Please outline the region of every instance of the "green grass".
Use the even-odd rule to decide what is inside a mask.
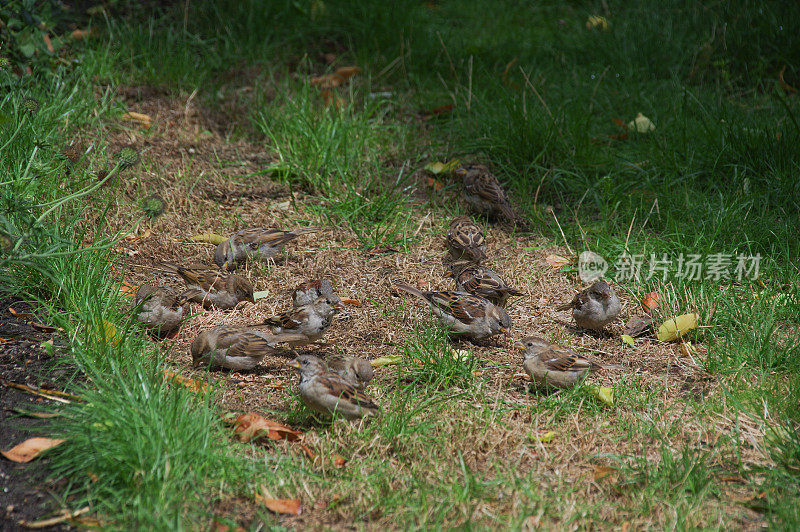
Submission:
[[[95,240],[87,252],[80,220],[87,207],[104,209],[92,170],[117,162],[99,139],[82,163],[72,164],[60,152],[82,128],[98,129],[113,112],[113,90],[123,84],[156,84],[177,92],[198,90],[198,102],[212,107],[232,94],[244,94],[232,133],[258,142],[279,158],[269,177],[320,199],[308,212],[320,223],[348,226],[363,248],[412,245],[417,224],[408,201],[415,182],[411,174],[429,160],[476,159],[489,162],[535,228],[556,243],[563,241],[550,206],[573,250],[590,249],[614,261],[624,252],[649,256],[724,253],[762,256],[760,280],[680,280],[623,283],[633,294],[660,291],[670,312],[699,311],[704,328],[698,340],[709,347],[703,366],[732,387],[726,390],[748,412],[761,415],[765,403],[784,428],[769,446],[777,467],[762,473],[767,487],[767,515],[777,529],[797,527],[798,389],[798,225],[800,113],[795,96],[787,96],[776,79],[783,66],[787,83],[799,87],[798,40],[788,26],[800,9],[791,3],[712,3],[644,1],[610,7],[589,2],[403,3],[312,1],[267,3],[230,1],[196,3],[147,18],[147,9],[124,5],[130,17],[94,18],[100,37],[71,47],[69,67],[35,60],[36,75],[20,78],[0,71],[2,86],[14,88],[0,99],[0,229],[3,239],[0,280],[8,293],[43,303],[71,341],[68,361],[79,376],[74,388],[89,401],[69,407],[67,418],[53,427],[70,440],[53,454],[56,474],[72,479],[66,492],[111,517],[120,528],[183,528],[209,511],[212,491],[241,482],[240,496],[254,488],[247,480],[260,459],[260,481],[288,496],[310,481],[314,489],[340,491],[350,496],[346,512],[357,522],[394,514],[396,526],[414,528],[469,527],[477,505],[501,498],[511,485],[523,503],[492,518],[475,518],[482,526],[519,526],[529,514],[564,526],[600,512],[590,504],[561,520],[549,503],[578,489],[555,482],[536,490],[539,477],[508,470],[475,470],[457,453],[469,448],[465,440],[445,441],[453,430],[441,419],[472,401],[485,406],[474,415],[485,432],[501,415],[473,375],[478,363],[453,359],[440,328],[423,324],[403,350],[408,363],[395,387],[380,398],[386,415],[358,433],[339,423],[328,428],[333,452],[344,454],[372,443],[389,453],[389,463],[379,453],[353,456],[364,466],[324,479],[289,453],[231,455],[210,400],[165,383],[158,372],[160,355],[127,320],[106,261],[114,236]],[[675,431],[650,436],[660,458],[654,462],[645,454],[628,458],[629,512],[655,513],[668,506],[690,517],[659,522],[680,528],[715,525],[699,517],[704,503],[719,495],[713,452],[668,444]],[[336,50],[337,65],[358,64],[365,72],[340,92],[344,108],[327,108],[308,78],[329,69],[318,60],[320,50]],[[579,391],[536,398],[529,414],[562,421],[580,404],[586,420],[610,414]],[[631,381],[618,386],[621,407],[648,413],[658,394]],[[657,125],[653,133],[610,139],[623,131],[611,120],[630,121],[640,111]],[[125,341],[116,346],[96,340],[102,319],[114,323]],[[452,103],[453,113],[420,124],[416,113]],[[586,16],[598,13],[609,18],[609,32],[585,29]],[[444,445],[457,459],[441,464],[430,449]],[[431,195],[429,204],[448,213],[458,209]],[[35,114],[22,108],[28,96],[42,103]],[[619,430],[633,436],[640,427],[620,424]],[[298,408],[289,418],[302,420],[306,413]]]

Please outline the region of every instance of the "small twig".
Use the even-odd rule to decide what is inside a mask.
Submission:
[[[63,522],[68,521],[88,512],[91,508],[87,506],[81,509],[71,512],[66,509],[61,510],[61,515],[52,518],[31,522],[22,520],[18,521],[20,525],[26,528],[35,529],[46,528]]]
[[[35,388],[22,384],[7,381],[3,381],[6,386],[20,390],[27,393],[67,404],[72,402],[66,398],[74,400],[81,401],[81,398],[67,393],[54,390],[48,390],[40,388]]]

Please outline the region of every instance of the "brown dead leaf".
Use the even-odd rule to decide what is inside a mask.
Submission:
[[[356,307],[360,307],[362,305],[361,304],[360,300],[347,297],[342,297],[340,298],[343,304]]]
[[[10,460],[19,463],[25,463],[29,462],[38,456],[41,452],[57,446],[65,441],[64,439],[58,439],[39,437],[34,437],[23,442],[6,451],[0,451],[1,454]]]
[[[90,31],[80,29],[76,29],[72,31],[70,35],[73,39],[78,41],[83,40],[89,37],[90,35]]]
[[[360,68],[356,66],[351,66],[347,67],[341,67],[332,73],[326,74],[319,76],[313,77],[311,81],[312,85],[317,86],[322,89],[331,89],[342,85],[350,78],[361,72]]]
[[[345,458],[337,454],[336,453],[333,457],[333,461],[335,466],[339,467],[343,467],[345,466],[347,462]]]
[[[43,35],[43,39],[47,49],[49,53],[53,54],[55,51],[48,33],[44,33]]]
[[[268,496],[265,486],[261,486],[261,493],[256,493],[255,498],[256,502],[261,503],[274,513],[292,515],[299,515],[301,512],[301,503],[299,499],[276,499]]]
[[[33,317],[34,315],[33,313],[27,312],[21,312],[14,309],[13,307],[9,307],[8,309],[9,313],[18,318]]]
[[[785,81],[784,76],[787,67],[784,65],[779,74],[779,83],[785,92],[791,95],[797,92],[797,89],[791,86]]]
[[[453,104],[448,104],[446,105],[442,105],[426,111],[421,112],[419,116],[422,120],[426,121],[436,117],[451,113],[454,107]]]
[[[606,466],[598,465],[594,467],[593,478],[595,482],[602,480],[610,476],[616,472],[614,468]]]
[[[288,441],[299,441],[302,437],[302,432],[298,431],[274,421],[266,419],[257,413],[250,412],[241,415],[236,418],[234,422],[234,432],[239,440],[243,442],[248,442],[265,437],[272,440],[279,440],[284,439]]]
[[[531,376],[526,373],[516,373],[514,374],[513,374],[512,378],[517,379],[521,379],[529,381],[532,381]]]
[[[63,332],[62,328],[50,326],[36,322],[30,322],[31,327],[38,330],[42,332],[48,333],[57,332],[55,331]]]
[[[205,392],[208,387],[208,383],[202,383],[194,379],[186,377],[171,371],[164,369],[162,372],[166,380],[172,381],[189,389],[195,392]]]
[[[562,256],[551,254],[546,257],[545,261],[551,266],[555,268],[559,268],[563,266],[567,265],[571,263],[571,259]]]
[[[126,296],[135,296],[136,292],[137,292],[139,287],[123,281],[120,286],[120,293]]]
[[[441,182],[431,177],[428,177],[426,181],[427,185],[432,188],[437,192],[443,189],[445,185]]]

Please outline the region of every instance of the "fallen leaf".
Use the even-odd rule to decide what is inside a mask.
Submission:
[[[554,439],[556,435],[556,431],[549,431],[537,436],[536,437],[537,440],[543,443],[550,443]]]
[[[517,379],[521,379],[529,381],[532,381],[532,378],[526,373],[516,373],[511,377]]]
[[[567,265],[571,263],[570,259],[565,257],[553,254],[551,254],[546,257],[545,261],[551,266],[555,268],[559,268],[563,266]]]
[[[179,374],[163,368],[162,373],[167,381],[172,381],[189,389],[195,392],[205,392],[208,388],[208,384],[200,382],[195,379],[185,377]]]
[[[102,319],[98,336],[101,339],[108,345],[114,347],[118,345],[121,341],[121,339],[114,324],[104,319]]]
[[[614,392],[613,388],[609,387],[604,387],[593,385],[588,385],[587,387],[590,392],[594,396],[599,400],[604,403],[612,407],[614,403]]]
[[[635,341],[630,335],[624,334],[621,337],[622,343],[631,346],[629,347],[634,347],[635,345]]]
[[[33,328],[46,333],[50,333],[58,331],[61,332],[65,331],[62,328],[46,325],[36,322],[30,322],[30,324]]]
[[[263,291],[254,292],[253,297],[254,301],[257,301],[261,299],[265,298],[269,296],[271,292],[267,290]]]
[[[47,48],[48,52],[52,54],[56,52],[54,48],[51,40],[49,34],[45,33],[43,33],[43,39]]]
[[[628,129],[632,131],[636,131],[637,133],[644,134],[651,132],[655,130],[655,126],[652,121],[641,113],[638,113],[633,121],[628,123]]]
[[[426,178],[426,183],[428,187],[433,188],[436,192],[440,191],[444,188],[444,184],[441,182],[431,177]]]
[[[127,112],[122,115],[121,119],[135,122],[146,128],[151,127],[151,117],[146,114],[135,112]]]
[[[642,301],[642,305],[645,311],[648,312],[658,307],[660,303],[660,295],[656,292],[650,292],[644,297]]]
[[[290,441],[296,441],[300,440],[302,436],[302,432],[290,428],[272,420],[268,420],[258,414],[253,412],[240,415],[234,420],[234,432],[239,440],[243,442],[248,442],[265,437],[272,440],[279,440],[284,439]]]
[[[228,239],[227,238],[217,234],[211,233],[202,233],[197,235],[191,236],[188,240],[192,242],[205,242],[210,244],[217,245]]]
[[[120,286],[120,293],[126,296],[130,296],[131,297],[135,296],[138,290],[138,287],[127,282],[123,281]]]
[[[334,454],[333,458],[333,462],[335,466],[340,467],[342,467],[346,465],[346,459],[341,456],[337,454]]]
[[[386,355],[373,360],[369,363],[374,367],[378,367],[390,365],[399,364],[404,358],[400,355]]]
[[[666,320],[659,328],[657,332],[657,339],[663,342],[668,342],[678,339],[689,331],[698,327],[699,315],[695,313],[682,315]]]
[[[297,515],[301,514],[301,503],[299,499],[274,499],[258,493],[254,495],[256,502],[260,503],[267,507],[270,511],[280,514]]]
[[[350,78],[361,72],[361,68],[354,66],[349,67],[341,67],[333,73],[326,74],[319,76],[313,77],[311,81],[312,85],[317,86],[322,89],[331,89],[342,85]]]
[[[605,17],[597,15],[593,15],[588,17],[586,24],[586,28],[589,30],[594,29],[599,29],[603,31],[607,31],[610,25]]]
[[[622,334],[632,337],[637,337],[652,331],[654,320],[652,316],[648,315],[644,315],[631,318]]]
[[[334,106],[338,108],[343,108],[345,105],[345,100],[339,96],[331,89],[324,89],[320,91],[320,95],[326,107]]]
[[[133,233],[128,233],[124,238],[124,240],[132,242],[147,238],[152,235],[152,230],[148,229],[142,234]]]
[[[598,465],[594,467],[593,477],[595,482],[599,481],[608,477],[617,471],[613,468],[608,466],[602,466]]]
[[[680,354],[685,357],[691,357],[695,351],[691,342],[685,341],[687,342],[681,342],[679,348]]]
[[[70,35],[73,39],[78,41],[83,40],[89,37],[91,33],[90,32],[90,31],[80,29],[76,29],[72,31]]]
[[[341,302],[346,305],[357,307],[361,307],[361,303],[360,300],[347,297],[341,297]]]
[[[435,175],[442,173],[448,173],[460,166],[460,162],[458,159],[454,159],[445,163],[439,161],[430,163],[425,166],[423,169]]]
[[[34,437],[23,442],[6,451],[0,451],[1,454],[10,460],[19,463],[25,463],[29,462],[38,456],[42,452],[57,446],[64,442],[64,439],[58,439],[39,437]]]
[[[788,66],[784,65],[781,70],[779,74],[779,83],[782,88],[786,92],[790,95],[797,92],[797,89],[791,86],[785,81],[784,76],[787,67]]]
[[[60,416],[61,414],[54,412],[41,412],[29,411],[17,408],[13,410],[20,415],[27,417],[42,419],[47,419]]]
[[[12,307],[8,308],[9,313],[18,318],[33,317],[34,315],[33,313],[29,312],[21,312],[16,310]]]

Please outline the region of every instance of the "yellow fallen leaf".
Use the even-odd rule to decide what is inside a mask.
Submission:
[[[467,350],[461,349],[450,349],[453,358],[461,361],[465,361],[471,356],[471,352]]]
[[[602,16],[597,15],[593,15],[588,17],[586,24],[586,28],[590,30],[595,28],[599,29],[603,31],[607,31],[610,26],[606,18]]]
[[[633,347],[635,346],[635,340],[629,335],[625,334],[621,335],[621,336],[622,343],[630,346]]]
[[[427,164],[423,169],[433,174],[437,175],[441,173],[447,173],[452,171],[460,165],[460,161],[458,159],[454,159],[445,163],[437,161]]]
[[[604,387],[593,385],[588,385],[587,387],[591,394],[595,396],[599,400],[604,403],[612,407],[614,403],[614,392],[613,388],[609,387]]]
[[[217,234],[211,233],[202,233],[197,235],[192,236],[187,240],[194,242],[205,242],[210,244],[217,245],[226,240],[227,238]]]
[[[652,121],[641,113],[638,113],[634,120],[628,123],[628,129],[635,132],[642,134],[648,133],[654,130],[655,126]]]
[[[549,431],[545,433],[537,436],[536,437],[537,440],[543,443],[549,443],[554,439],[556,435],[556,431]]]
[[[693,353],[694,352],[694,348],[691,343],[691,342],[686,341],[688,342],[681,342],[679,349],[682,356],[686,357],[690,357]]]
[[[114,324],[104,319],[103,319],[101,323],[101,329],[99,335],[106,343],[108,345],[113,347],[118,345],[120,342],[120,337]]]
[[[147,128],[151,127],[151,117],[146,114],[134,112],[127,112],[122,115],[122,119],[125,120],[133,121]]]
[[[380,357],[371,361],[370,364],[374,367],[378,367],[397,364],[401,362],[403,357],[400,355],[389,355]]]
[[[686,314],[671,318],[664,322],[659,328],[657,332],[657,337],[659,341],[666,342],[673,341],[681,337],[689,331],[698,327],[699,315],[695,313],[690,314]]]

